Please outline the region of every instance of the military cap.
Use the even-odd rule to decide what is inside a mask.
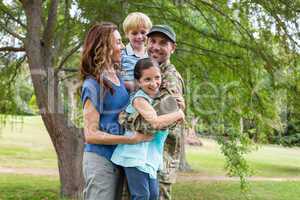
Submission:
[[[166,36],[174,43],[176,42],[176,35],[174,31],[170,26],[166,25],[154,25],[147,34],[148,38],[151,34],[156,33],[160,33]]]

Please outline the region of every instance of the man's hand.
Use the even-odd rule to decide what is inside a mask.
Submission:
[[[183,97],[178,95],[179,96],[174,96],[180,109],[185,110],[185,101]]]
[[[174,161],[173,159],[170,163],[170,167],[169,165],[170,168],[174,168],[178,169],[179,167],[180,160],[176,159]]]

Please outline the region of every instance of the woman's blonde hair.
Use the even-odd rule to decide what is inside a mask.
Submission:
[[[103,78],[103,71],[112,68],[119,69],[119,65],[113,63],[112,58],[114,49],[113,44],[113,34],[116,29],[117,31],[117,26],[110,22],[101,22],[103,23],[98,23],[91,27],[87,34],[84,42],[83,47],[81,58],[80,75],[82,80],[86,79],[89,75],[93,77],[105,88],[103,89],[108,89],[113,92],[111,84]]]
[[[143,13],[139,12],[132,12],[126,17],[123,23],[123,29],[125,34],[128,34],[130,30],[135,30],[142,27],[148,30],[152,27],[152,23],[149,17]]]

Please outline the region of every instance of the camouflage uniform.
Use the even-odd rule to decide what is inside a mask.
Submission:
[[[180,146],[181,132],[183,129],[183,124],[177,124],[174,128],[170,129],[168,137],[165,143],[164,154],[164,170],[159,172],[160,190],[160,200],[171,200],[171,184],[176,183],[176,171],[179,167],[180,153]],[[160,66],[162,77],[162,83],[160,91],[162,92],[166,89],[170,91],[172,96],[176,99],[183,100],[184,90],[184,84],[183,80],[181,76],[177,71],[174,65],[168,62]]]
[[[158,176],[160,184],[160,200],[171,200],[171,184],[176,183],[176,170],[178,169],[180,157],[180,143],[182,127],[184,125],[178,124],[169,126],[169,134],[167,138],[165,143],[164,154],[164,167],[163,171],[159,171]],[[175,99],[183,100],[184,88],[184,84],[183,80],[181,76],[177,71],[174,65],[169,62],[165,62],[160,66],[162,78],[162,82],[160,90],[160,94],[154,101],[153,107],[157,111],[158,115],[168,113],[162,110],[168,110],[179,109],[174,106],[165,106],[170,108],[164,109],[165,105],[163,106],[160,105],[165,98],[171,95]],[[138,113],[134,113],[133,115],[129,115],[124,112],[122,112],[119,119],[120,123],[130,130],[134,130],[143,133],[148,134],[152,134],[158,130],[153,129],[150,124],[143,119]],[[124,187],[122,200],[128,200],[129,198],[128,193]],[[172,104],[169,98],[166,102],[168,104]]]

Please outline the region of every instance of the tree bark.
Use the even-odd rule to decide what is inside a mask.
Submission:
[[[57,152],[59,173],[61,186],[61,197],[76,198],[80,197],[83,187],[82,161],[83,151],[83,142],[82,131],[74,127],[68,127],[65,119],[66,117],[62,114],[54,114],[50,115],[43,115],[43,119],[47,128],[56,152]],[[55,123],[49,122],[53,119]]]
[[[190,171],[192,170],[186,159],[185,142],[186,133],[185,132],[186,128],[185,130],[181,132],[180,147],[180,155],[179,170],[182,171]]]
[[[82,131],[74,126],[67,118],[62,109],[62,104],[59,98],[58,80],[53,69],[53,51],[51,43],[53,40],[53,33],[48,30],[53,30],[54,19],[48,24],[46,29],[50,35],[42,34],[42,24],[41,20],[42,8],[42,1],[38,0],[34,0],[28,1],[24,0],[22,3],[25,11],[27,22],[27,32],[24,44],[30,70],[33,85],[37,100],[38,105],[42,118],[55,149],[58,159],[58,164],[61,187],[61,196],[71,198],[77,198],[81,193],[83,186],[82,164],[83,142]],[[46,38],[46,44],[41,40]],[[49,17],[53,17],[54,15],[49,15]]]

